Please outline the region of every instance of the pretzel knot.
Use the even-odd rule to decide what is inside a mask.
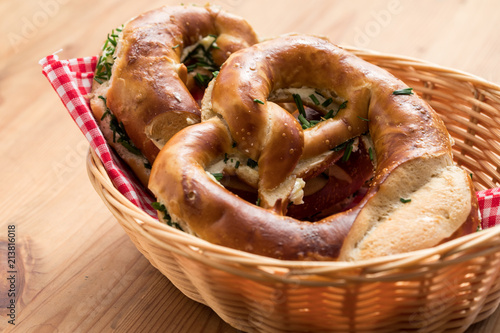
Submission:
[[[357,260],[429,247],[476,230],[478,224],[477,203],[470,178],[466,172],[453,163],[450,137],[443,123],[429,105],[412,92],[405,84],[387,72],[362,60],[322,38],[300,35],[290,35],[270,40],[236,52],[224,63],[216,79],[211,82],[203,98],[201,123],[182,130],[165,145],[153,166],[149,187],[177,223],[186,231],[214,243],[274,258],[294,260]],[[347,207],[341,205],[338,191],[350,197],[364,187],[366,194]],[[311,191],[323,179],[322,188]]]

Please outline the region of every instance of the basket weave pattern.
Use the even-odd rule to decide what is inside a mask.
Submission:
[[[233,326],[246,332],[290,332],[313,331],[352,332],[391,332],[396,331],[421,332],[464,331],[473,323],[484,319],[494,312],[500,301],[500,226],[463,237],[430,249],[353,263],[339,262],[291,262],[262,257],[211,244],[160,223],[133,205],[114,188],[97,156],[91,150],[86,163],[91,182],[104,202],[145,257],[188,297],[209,306],[224,320]],[[404,81],[426,100],[441,116],[455,141],[454,152],[456,162],[472,173],[477,190],[498,187],[500,182],[500,87],[468,74],[416,60],[355,49],[349,50],[368,61],[386,69]]]

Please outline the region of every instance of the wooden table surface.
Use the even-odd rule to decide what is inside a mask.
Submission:
[[[20,332],[236,332],[210,309],[185,297],[140,254],[104,205],[89,183],[85,168],[87,144],[43,74],[37,60],[62,48],[59,56],[63,59],[97,54],[103,40],[110,30],[140,12],[167,4],[179,4],[175,1],[34,0],[4,1],[0,2],[1,21],[0,76],[0,136],[2,140],[0,147],[0,226],[1,257],[0,332],[5,329]],[[220,0],[212,2],[248,20],[261,37],[265,37],[294,32],[326,35],[334,42],[390,53],[420,58],[448,67],[464,70],[500,84],[500,33],[498,15],[500,4],[497,0],[474,1],[458,0],[429,0],[413,2],[399,0],[361,1]],[[14,233],[16,262],[15,305],[15,326],[9,323],[9,286],[7,261],[9,226]],[[500,332],[500,309],[487,320],[473,326],[467,332]]]

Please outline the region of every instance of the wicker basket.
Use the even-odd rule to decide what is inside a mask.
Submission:
[[[372,332],[414,331],[423,332],[464,331],[473,323],[483,320],[495,311],[500,301],[500,227],[495,227],[460,238],[433,248],[405,254],[352,263],[340,262],[297,262],[283,261],[254,255],[211,244],[160,223],[132,204],[114,188],[97,156],[90,152],[87,166],[90,179],[97,192],[145,257],[188,297],[209,306],[227,323],[246,332],[296,332],[305,331]],[[442,117],[455,141],[454,152],[456,161],[472,173],[477,190],[498,187],[500,182],[500,87],[465,73],[440,67],[417,60],[348,48],[362,58],[388,70],[404,81],[432,105]]]

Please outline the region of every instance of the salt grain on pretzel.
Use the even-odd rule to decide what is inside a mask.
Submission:
[[[234,53],[223,65],[218,76],[206,92],[203,103],[203,122],[183,130],[174,136],[161,151],[153,167],[149,187],[177,223],[187,231],[214,243],[274,258],[294,260],[357,260],[431,247],[451,238],[475,231],[478,223],[477,204],[471,180],[466,172],[453,163],[450,137],[438,115],[402,82],[387,72],[358,58],[324,39],[308,36],[296,35],[276,38]],[[368,132],[371,139],[376,160],[376,169],[366,194],[358,204],[349,209],[314,222],[303,221],[284,215],[297,183],[308,173],[304,162],[319,160],[321,166],[343,143]],[[260,207],[233,194],[206,171],[223,160],[227,163],[228,155],[239,161],[251,160],[256,162],[257,184]],[[313,126],[302,126],[281,104],[299,100],[322,112],[324,117]],[[301,97],[300,91],[316,91],[322,100],[308,99]],[[328,111],[329,104],[337,106],[335,112]]]

